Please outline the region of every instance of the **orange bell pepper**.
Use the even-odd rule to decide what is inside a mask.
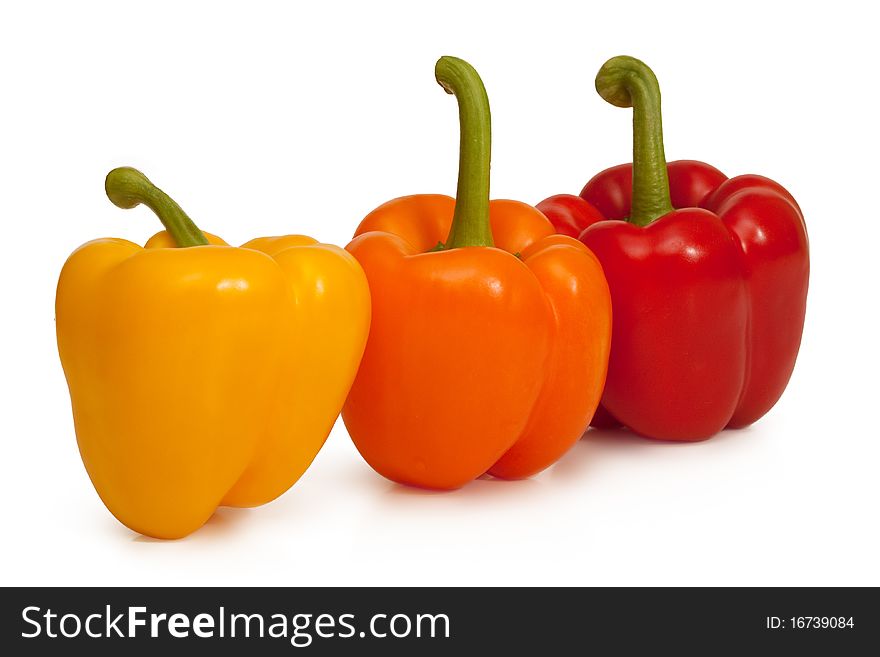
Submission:
[[[343,419],[358,450],[377,472],[396,482],[434,489],[454,489],[486,473],[506,479],[528,477],[551,465],[582,436],[599,402],[606,374],[611,332],[610,293],[599,262],[587,248],[572,238],[557,234],[542,213],[527,204],[509,200],[489,201],[490,117],[486,91],[476,71],[463,60],[443,56],[436,65],[437,81],[458,99],[461,143],[457,200],[440,194],[401,197],[377,208],[362,221],[347,249],[359,260],[367,276],[372,296],[372,324],[362,363],[343,410]]]

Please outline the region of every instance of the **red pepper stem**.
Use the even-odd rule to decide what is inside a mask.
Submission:
[[[618,56],[607,61],[598,72],[595,83],[598,93],[608,102],[617,107],[633,107],[633,160],[631,213],[628,221],[636,225],[644,226],[673,210],[671,202],[667,169],[663,143],[660,88],[656,77],[651,69],[640,60],[627,56]]]
[[[178,247],[186,247],[204,245],[209,243],[203,232],[199,229],[176,202],[155,185],[141,172],[131,167],[119,167],[109,172],[105,181],[105,191],[111,202],[119,208],[130,209],[142,204],[150,208],[158,217]]]
[[[460,136],[460,154],[456,201],[452,224],[443,249],[473,246],[494,246],[489,218],[489,194],[491,139],[491,123],[488,97],[481,79],[475,69],[468,63],[458,58],[445,56],[439,59],[435,68],[435,75],[438,82],[448,93],[455,95],[459,108]]]

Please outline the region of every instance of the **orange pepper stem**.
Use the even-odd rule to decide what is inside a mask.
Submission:
[[[489,195],[491,140],[491,123],[489,103],[485,88],[479,75],[473,67],[463,60],[454,57],[444,56],[439,59],[435,68],[435,75],[438,82],[448,93],[455,95],[459,106],[460,140],[459,168],[455,208],[452,223],[445,244],[437,248],[449,249],[472,246],[494,246],[489,219]]]
[[[155,185],[141,172],[131,167],[119,167],[109,172],[105,181],[105,191],[111,202],[119,208],[130,209],[142,204],[150,208],[158,217],[178,247],[187,247],[209,244],[207,238],[176,202]]]

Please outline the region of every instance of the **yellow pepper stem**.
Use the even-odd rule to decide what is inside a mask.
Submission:
[[[158,217],[178,247],[186,247],[204,245],[209,243],[204,234],[173,199],[155,185],[141,172],[131,167],[119,167],[109,172],[105,181],[105,191],[111,202],[119,208],[130,209],[142,204],[150,208]]]

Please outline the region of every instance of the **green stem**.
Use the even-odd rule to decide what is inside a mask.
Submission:
[[[435,68],[435,75],[438,82],[448,93],[455,95],[459,106],[460,140],[459,169],[455,207],[453,219],[444,249],[474,246],[494,246],[489,219],[489,183],[491,144],[491,124],[489,102],[483,83],[475,69],[469,63],[457,58],[445,56],[439,59]]]
[[[618,56],[607,61],[598,72],[595,83],[598,93],[608,102],[617,107],[633,107],[633,181],[631,215],[627,220],[634,224],[644,226],[673,210],[670,198],[669,183],[663,142],[661,108],[661,96],[658,82],[652,70],[640,60],[627,56]]]
[[[109,172],[105,181],[105,190],[108,197],[115,206],[125,209],[130,209],[142,204],[150,208],[158,217],[178,247],[186,247],[204,245],[209,243],[206,237],[175,201],[157,187],[142,172],[130,167],[119,167]]]

